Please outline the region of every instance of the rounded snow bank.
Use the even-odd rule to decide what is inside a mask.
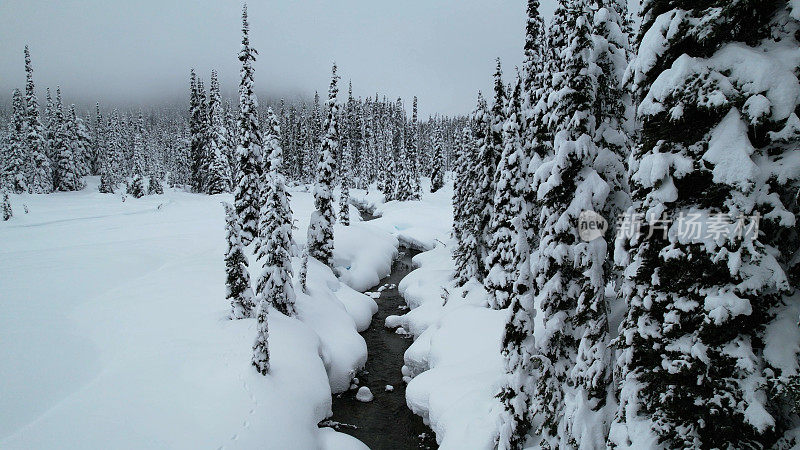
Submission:
[[[320,428],[319,433],[321,450],[369,450],[369,448],[359,440],[349,435],[334,430],[330,428]]]
[[[389,275],[393,259],[397,256],[398,240],[394,236],[369,224],[354,223],[349,226],[336,225],[334,233],[334,267],[341,281],[356,290],[362,292],[378,284],[381,279]]]

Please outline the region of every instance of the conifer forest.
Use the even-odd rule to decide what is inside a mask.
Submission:
[[[0,3],[0,407],[0,449],[365,449],[550,450],[800,449],[800,0],[449,0],[405,3],[284,1],[143,3],[15,0]]]

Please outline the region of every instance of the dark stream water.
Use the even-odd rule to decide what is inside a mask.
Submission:
[[[375,398],[370,402],[362,402],[355,399],[357,388],[333,397],[333,417],[323,425],[332,426],[339,431],[349,434],[359,439],[373,450],[437,449],[434,433],[424,424],[423,420],[408,409],[405,398],[405,384],[402,379],[403,354],[413,341],[408,337],[399,335],[384,326],[386,317],[405,313],[406,304],[397,289],[397,285],[413,268],[411,260],[419,252],[401,247],[399,257],[394,261],[391,274],[371,290],[376,293],[381,285],[385,287],[376,301],[380,309],[373,317],[370,327],[362,333],[368,347],[368,357],[364,370],[357,375],[359,386],[367,386]],[[363,220],[371,220],[372,216],[362,212]],[[387,391],[387,385],[392,386],[393,390]]]

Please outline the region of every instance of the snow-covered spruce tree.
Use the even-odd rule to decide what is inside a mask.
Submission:
[[[106,128],[100,108],[99,102],[97,102],[95,106],[96,107],[95,116],[95,121],[92,140],[94,158],[93,159],[92,174],[99,175],[107,151],[106,144]]]
[[[374,161],[376,157],[375,152],[376,147],[374,142],[373,121],[374,121],[372,99],[368,96],[362,108],[362,121],[363,127],[362,134],[363,138],[362,153],[362,163],[364,167],[364,171],[362,175],[364,178],[363,183],[365,189],[370,190],[372,182],[375,180]]]
[[[506,375],[499,397],[503,404],[503,408],[497,446],[500,450],[522,448],[533,425],[533,401],[537,380],[535,374],[543,367],[542,361],[536,358],[537,352],[534,335],[535,297],[535,284],[530,270],[531,250],[538,243],[537,211],[535,194],[532,189],[524,188],[521,193],[521,206],[515,252],[519,257],[513,295],[504,329],[501,353],[503,357]],[[546,145],[542,138],[544,127],[541,120],[543,110],[536,107],[547,94],[544,89],[551,79],[542,75],[545,51],[545,27],[539,11],[539,0],[528,0],[527,9],[526,38],[524,47],[525,57],[523,68],[522,117],[520,136],[525,154],[529,161],[523,174],[525,178],[524,187],[529,186],[531,176],[547,156]]]
[[[484,286],[488,294],[489,306],[494,309],[502,309],[509,306],[514,295],[514,285],[516,278],[516,272],[522,258],[516,251],[517,240],[521,237],[519,230],[522,211],[523,192],[526,182],[526,171],[528,159],[524,152],[524,147],[521,135],[524,120],[521,107],[522,81],[518,76],[508,102],[508,106],[505,112],[506,121],[503,131],[503,140],[505,147],[496,173],[496,189],[492,204],[493,209],[490,224],[489,253],[486,260],[488,273],[484,281]]]
[[[260,186],[261,177],[265,168],[262,165],[262,138],[257,110],[258,102],[253,89],[253,82],[254,70],[252,65],[255,60],[256,50],[250,46],[249,35],[249,24],[247,18],[247,8],[244,4],[242,16],[242,45],[238,57],[242,64],[239,92],[239,108],[238,127],[239,143],[236,151],[238,163],[238,178],[234,192],[234,203],[242,228],[242,240],[245,245],[249,245],[258,233]]]
[[[70,128],[70,122],[64,113],[60,87],[57,90],[53,122],[49,125],[55,128],[55,135],[52,144],[52,151],[54,155],[56,164],[54,175],[55,185],[55,189],[59,191],[75,191],[83,188],[84,184],[80,177],[77,158],[73,151],[75,144]]]
[[[629,62],[629,27],[627,23],[627,2],[623,0],[603,0],[594,8],[593,41],[593,60],[598,70],[594,103],[594,114],[597,122],[594,140],[598,148],[605,150],[594,166],[610,186],[610,196],[601,214],[609,221],[608,239],[612,238],[619,217],[630,205],[630,192],[625,171],[625,161],[630,157],[630,137],[633,133],[631,120],[627,117],[632,111],[631,99],[628,90],[623,87],[624,74]],[[612,267],[614,258],[608,258],[606,266],[606,276],[617,278]]]
[[[132,164],[133,162],[132,177],[127,184],[127,193],[135,198],[139,198],[147,194],[147,191],[144,184],[144,162],[143,160],[145,151],[144,142],[142,134],[142,126],[143,119],[140,112],[139,120],[134,127]]]
[[[420,148],[418,110],[418,99],[414,95],[412,107],[412,117],[409,134],[410,144],[408,147],[407,156],[410,165],[412,180],[412,193],[408,200],[419,200],[421,187],[419,165],[419,158]]]
[[[350,196],[349,191],[351,180],[353,176],[353,157],[350,145],[347,145],[343,151],[341,175],[341,188],[339,206],[339,222],[345,226],[350,226],[350,217],[349,206]]]
[[[55,105],[53,101],[50,88],[48,86],[46,89],[44,114],[41,120],[43,129],[46,153],[51,162],[51,167],[56,165],[56,156],[53,152],[54,144],[58,131],[59,125],[55,117]],[[53,175],[55,181],[55,172]]]
[[[158,175],[153,173],[149,176],[148,187],[148,191],[151,195],[155,194],[157,195],[161,195],[164,193],[163,186],[162,182]]]
[[[257,328],[257,333],[253,348],[252,364],[261,375],[267,375],[270,369],[269,352],[269,344],[268,346],[269,337],[268,314],[270,306],[266,297],[262,297],[257,306],[256,312]]]
[[[197,91],[199,110],[199,131],[196,137],[199,143],[198,159],[192,163],[197,165],[192,167],[197,169],[197,177],[196,181],[197,185],[196,192],[206,192],[209,179],[209,169],[211,157],[210,154],[210,121],[208,97],[203,80],[198,77],[197,82]]]
[[[299,276],[299,283],[301,287],[302,292],[307,294],[308,292],[307,280],[308,272],[308,261],[309,255],[307,246],[304,246],[302,254],[302,259],[300,271]]]
[[[26,114],[24,101],[19,90],[15,89],[12,95],[12,120],[10,125],[10,129],[7,153],[4,163],[4,176],[7,187],[17,194],[27,191],[26,168],[25,116]]]
[[[115,189],[115,184],[113,180],[113,177],[110,173],[108,157],[104,157],[103,161],[100,165],[100,183],[98,189],[100,193],[114,193]]]
[[[538,352],[545,362],[539,377],[533,403],[541,425],[535,434],[547,445],[595,448],[604,447],[608,424],[605,408],[610,380],[610,363],[604,265],[607,255],[607,241],[601,237],[586,243],[579,238],[578,218],[582,211],[601,211],[605,207],[612,184],[604,178],[607,162],[617,157],[610,149],[598,147],[594,139],[597,123],[593,107],[596,99],[598,67],[594,60],[592,33],[593,13],[587,0],[567,3],[562,0],[556,12],[556,23],[563,23],[563,46],[556,49],[559,69],[553,89],[551,110],[555,132],[553,157],[539,166],[535,173],[533,187],[537,193],[540,210],[538,250],[532,264],[537,296],[537,309],[542,316],[543,329],[537,345]]]
[[[227,151],[228,166],[230,171],[232,189],[234,189],[238,178],[238,161],[236,151],[239,142],[238,135],[238,127],[237,123],[238,111],[231,106],[230,100],[226,100],[224,111],[225,117],[225,124],[227,132],[227,141],[225,147]]]
[[[190,73],[190,98],[189,121],[189,129],[191,137],[191,181],[192,189],[196,192],[202,192],[203,178],[202,168],[205,155],[205,143],[206,139],[204,121],[205,123],[205,106],[200,94],[201,83],[198,79],[193,68]]]
[[[547,69],[553,65],[549,58],[552,52],[548,49],[546,27],[539,11],[540,5],[539,0],[528,0],[527,12],[526,37],[524,48],[525,59],[523,65],[523,102],[522,107],[525,120],[522,131],[522,137],[525,147],[525,152],[530,159],[528,166],[528,185],[532,185],[532,176],[541,164],[552,156],[553,137],[549,126],[546,122],[546,116],[549,111],[547,104],[549,97],[552,77]],[[534,249],[538,247],[538,218],[539,210],[535,192],[531,189],[524,189],[523,218],[521,222],[522,232],[528,241],[529,248]],[[530,260],[521,263],[530,265]],[[527,288],[534,288],[533,284]]]
[[[491,163],[487,159],[488,154],[485,150],[486,135],[489,130],[491,119],[487,103],[481,92],[478,92],[476,108],[471,118],[471,130],[474,156],[471,163],[469,184],[470,194],[469,203],[467,207],[468,213],[471,217],[470,230],[475,239],[474,250],[476,260],[473,276],[482,283],[488,271],[484,259],[486,253],[486,242],[484,238],[483,218],[487,205],[487,197],[483,191],[487,164]]]
[[[50,161],[47,152],[43,129],[39,115],[38,102],[35,92],[35,87],[33,79],[33,70],[28,46],[26,44],[24,52],[25,56],[26,86],[25,104],[26,108],[26,127],[27,133],[26,142],[32,167],[28,187],[31,193],[49,193],[53,191],[53,176]]]
[[[103,134],[104,152],[100,157],[100,179],[99,192],[104,193],[114,193],[118,186],[120,179],[121,164],[119,159],[122,157],[119,139],[119,124],[116,110],[114,110],[105,128],[105,133]]]
[[[636,116],[641,127],[628,167],[633,203],[631,212],[645,215],[641,232],[620,240],[616,260],[626,268],[622,293],[629,309],[621,327],[619,367],[622,378],[619,409],[610,434],[611,446],[632,447],[655,443],[662,448],[795,448],[797,419],[780,390],[787,377],[798,374],[795,326],[782,328],[783,319],[796,324],[797,316],[786,319],[787,306],[796,308],[797,297],[782,296],[792,291],[781,263],[785,240],[797,223],[787,204],[796,197],[779,195],[787,183],[796,182],[800,169],[790,165],[787,151],[796,154],[800,130],[797,95],[784,95],[798,89],[797,58],[787,61],[785,51],[796,52],[799,9],[790,2],[746,0],[731,2],[716,1],[688,4],[682,1],[648,0],[641,5],[641,30],[636,40],[637,54],[629,70],[639,103]],[[754,216],[760,216],[759,231],[753,230]],[[698,222],[705,225],[696,232],[691,229]]]
[[[144,185],[143,176],[135,169],[133,174],[127,185],[126,193],[131,196],[135,198],[140,198],[148,193]]]
[[[255,306],[253,293],[248,268],[248,262],[241,239],[241,228],[234,207],[228,203],[223,203],[226,215],[227,251],[225,256],[226,274],[226,298],[231,302],[231,319],[240,319],[252,317]]]
[[[222,106],[218,79],[216,71],[212,71],[208,105],[210,122],[207,139],[208,145],[207,153],[208,163],[208,168],[205,185],[206,193],[213,195],[225,192],[229,192],[231,184],[230,172],[228,163],[226,146],[228,141],[224,113]]]
[[[314,173],[319,157],[318,153],[324,131],[323,128],[323,120],[321,103],[319,93],[315,91],[313,104],[309,121],[309,135],[310,139],[307,146],[309,158],[308,160],[312,165],[309,170],[311,175],[310,179],[315,181]]]
[[[337,85],[338,77],[336,73],[337,68],[335,62],[332,68],[332,75],[327,102],[328,114],[324,124],[325,134],[321,143],[320,158],[317,168],[317,176],[314,190],[315,210],[312,214],[308,232],[308,246],[310,255],[328,266],[332,266],[333,247],[334,243],[333,228],[335,217],[333,205],[333,181],[335,170],[335,161],[333,156],[337,151],[339,143],[337,95],[338,91]]]
[[[494,105],[490,111],[485,103],[481,105],[482,96],[479,100],[479,111],[476,115],[477,127],[486,127],[478,133],[484,138],[479,150],[478,159],[479,178],[475,193],[475,200],[480,207],[476,220],[476,231],[478,239],[478,247],[481,258],[481,264],[478,275],[480,280],[484,280],[488,270],[485,260],[488,256],[490,249],[489,245],[490,235],[489,229],[491,218],[493,197],[496,190],[495,177],[500,158],[503,150],[502,135],[502,128],[505,121],[503,113],[506,101],[506,92],[503,85],[501,64],[498,57],[494,80]]]
[[[73,151],[75,155],[78,168],[78,173],[81,177],[86,176],[91,174],[92,157],[91,144],[91,138],[88,130],[86,126],[86,122],[77,115],[75,105],[71,103],[69,112],[70,132],[70,136],[73,143]]]
[[[124,142],[124,138],[122,135],[122,126],[118,110],[113,110],[109,121],[107,147],[108,174],[115,188],[122,180],[125,174],[124,161],[125,157]]]
[[[455,148],[455,160],[453,168],[454,182],[454,190],[452,199],[453,211],[453,224],[452,237],[458,241],[461,239],[462,232],[464,228],[466,204],[470,195],[468,188],[467,178],[469,175],[469,162],[472,156],[470,148],[466,143],[465,135],[469,135],[469,129],[465,128],[462,132],[460,145]]]
[[[385,202],[396,200],[397,170],[397,159],[394,151],[391,146],[390,137],[389,138],[390,132],[384,129],[383,139],[385,139],[384,143],[385,157],[386,161],[383,171],[383,187],[382,189],[385,195]]]
[[[445,170],[442,146],[442,131],[437,129],[435,135],[433,145],[433,164],[431,178],[431,187],[430,189],[432,193],[436,192],[444,186],[444,172]]]
[[[281,172],[283,164],[283,154],[280,142],[280,126],[277,118],[270,107],[268,114],[270,126],[265,139],[265,151],[269,169],[266,182],[262,189],[262,195],[256,256],[262,263],[262,272],[257,282],[256,291],[257,302],[262,305],[266,303],[282,313],[291,316],[296,314],[294,305],[295,295],[292,280],[291,249],[292,243],[292,214],[285,186],[284,176]]]
[[[475,234],[475,185],[476,181],[475,172],[477,152],[476,141],[470,128],[466,126],[462,132],[462,137],[455,168],[453,204],[454,213],[453,236],[456,240],[456,247],[453,252],[455,263],[455,277],[459,285],[463,285],[472,278],[477,276],[479,264],[479,256],[477,252],[477,240]]]
[[[415,199],[415,186],[412,169],[413,163],[409,158],[410,150],[405,147],[401,148],[398,160],[399,160],[398,176],[396,190],[396,200],[405,201]]]
[[[13,216],[13,211],[11,205],[9,196],[8,191],[3,191],[2,200],[2,215],[3,221],[9,221]]]

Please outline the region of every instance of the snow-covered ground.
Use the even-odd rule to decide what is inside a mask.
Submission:
[[[507,311],[488,309],[485,291],[479,283],[469,284],[463,289],[455,289],[452,278],[454,267],[451,251],[455,243],[450,236],[452,225],[452,183],[448,183],[445,188],[433,194],[423,194],[421,201],[381,203],[375,195],[356,191],[360,204],[373,208],[380,217],[370,223],[398,237],[402,244],[427,250],[413,258],[417,269],[402,280],[398,288],[411,309],[407,314],[387,317],[386,326],[393,328],[400,327],[414,335],[415,341],[405,354],[403,371],[409,381],[406,393],[408,407],[422,416],[436,434],[437,440],[442,449],[490,449],[494,447],[500,403],[496,396],[500,389],[504,373],[500,344]]]
[[[224,289],[224,220],[221,202],[232,200],[228,195],[206,196],[174,191],[138,199],[96,193],[93,179],[82,192],[12,196],[15,217],[0,226],[0,448],[365,448],[356,439],[316,425],[331,413],[331,392],[344,391],[367,357],[367,347],[358,332],[367,328],[377,307],[373,299],[359,292],[375,285],[388,273],[399,242],[425,250],[413,260],[418,267],[398,286],[411,309],[406,315],[387,318],[387,326],[404,328],[416,339],[405,355],[403,372],[408,376],[407,404],[430,424],[443,448],[492,448],[499,405],[496,397],[503,373],[499,344],[506,311],[488,310],[482,286],[469,284],[466,293],[452,287],[452,185],[417,202],[387,202],[373,192],[353,191],[356,202],[382,216],[369,223],[358,223],[358,211],[352,207],[353,226],[336,226],[335,271],[312,260],[309,265],[309,296],[298,292],[299,321],[274,312],[270,316],[271,374],[260,377],[250,365],[255,320],[229,321]],[[294,239],[302,247],[313,203],[310,193],[294,190],[291,199],[295,222]],[[252,278],[256,278],[261,268],[251,263]]]
[[[250,366],[255,320],[229,321],[224,282],[224,215],[220,202],[232,200],[229,195],[209,196],[170,191],[163,195],[135,199],[97,193],[93,178],[82,192],[11,196],[15,217],[0,227],[0,448],[299,448],[366,448],[354,438],[316,425],[331,412],[331,393],[346,389],[354,372],[366,361],[366,346],[358,331],[366,328],[376,308],[375,301],[351,288],[364,289],[388,273],[398,243],[394,236],[364,224],[336,228],[335,262],[344,284],[328,268],[313,261],[309,264],[309,294],[296,298],[300,320],[270,313],[271,374],[263,378]],[[292,192],[296,242],[302,246],[313,203],[308,192]],[[254,280],[261,267],[251,267]]]

